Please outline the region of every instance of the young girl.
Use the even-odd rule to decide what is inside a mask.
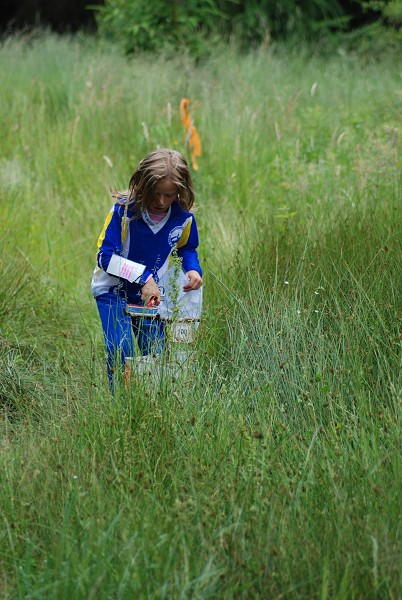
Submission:
[[[201,298],[202,272],[197,255],[198,233],[194,216],[190,211],[194,202],[194,195],[190,173],[185,159],[179,152],[169,149],[157,149],[144,158],[131,178],[128,192],[115,194],[116,202],[107,217],[98,240],[97,264],[92,279],[91,290],[96,300],[103,329],[108,358],[107,363],[110,383],[117,364],[124,366],[125,358],[135,355],[132,320],[125,312],[127,303],[147,305],[150,301],[162,311],[161,290],[169,296],[169,283],[171,279],[173,254],[177,254],[181,262],[182,276],[178,279],[180,286],[178,293],[182,307],[191,296],[193,303],[200,305]],[[164,321],[146,318],[138,320],[134,327],[134,333],[142,355],[162,353],[164,341]]]

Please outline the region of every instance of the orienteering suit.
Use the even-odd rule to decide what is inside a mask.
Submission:
[[[102,324],[108,356],[108,372],[110,378],[117,360],[124,365],[125,357],[134,355],[133,327],[130,317],[125,314],[126,303],[135,304],[142,304],[141,289],[151,275],[165,295],[169,298],[172,279],[173,252],[177,250],[177,255],[181,260],[182,273],[178,280],[180,287],[188,280],[183,274],[194,269],[202,276],[197,252],[198,242],[198,233],[194,215],[182,209],[176,200],[169,208],[163,219],[155,225],[146,210],[139,218],[135,217],[127,204],[123,202],[113,206],[106,219],[98,240],[97,264],[94,270],[91,286],[91,290],[96,300]],[[133,326],[141,354],[159,353],[163,350],[164,336],[164,323],[158,320],[143,319]],[[195,310],[201,311],[201,289],[184,293],[178,292],[182,314],[186,314],[186,304],[199,307]],[[166,301],[161,303],[160,314],[168,317],[173,307]]]

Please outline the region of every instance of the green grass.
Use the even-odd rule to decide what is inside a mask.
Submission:
[[[400,231],[400,71],[393,57],[379,61],[340,53],[328,61],[279,49],[240,56],[229,50],[195,67],[187,56],[122,58],[113,48],[99,47],[92,39],[45,36],[6,39],[1,46],[0,263],[0,400],[1,404],[0,553],[0,596],[8,599],[79,598],[241,598],[398,599],[400,587]],[[129,390],[119,386],[113,400],[107,386],[101,330],[89,286],[99,231],[111,203],[109,187],[125,188],[140,158],[158,144],[187,152],[178,110],[181,97],[188,96],[204,150],[195,179],[205,287],[205,309],[197,345],[197,372],[187,381],[135,382]]]

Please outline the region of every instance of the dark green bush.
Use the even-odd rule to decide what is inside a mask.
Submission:
[[[382,53],[400,53],[402,46],[402,2],[399,0],[372,0],[366,1],[362,0],[360,4],[363,11],[364,18],[362,26],[348,33],[343,40],[345,46],[347,50],[351,49],[356,50],[361,54],[379,57]]]
[[[92,7],[96,10],[99,31],[101,35],[118,41],[127,52],[159,50],[166,47],[175,49],[184,47],[196,56],[203,55],[211,46],[211,36],[214,42],[219,37],[224,40],[235,39],[243,48],[267,42],[270,38],[281,39],[293,36],[308,38],[333,28],[343,27],[348,18],[338,0],[313,0],[309,1],[289,0],[279,3],[272,0],[253,0],[249,1],[233,0],[194,0],[187,2],[176,0],[160,0],[150,3],[145,0],[105,0],[105,5]]]
[[[102,36],[118,41],[127,52],[152,51],[168,48],[174,49],[187,47],[193,55],[201,54],[207,49],[202,40],[213,33],[216,22],[221,22],[225,15],[218,7],[218,3],[214,0],[194,0],[185,3],[178,1],[157,0],[151,3],[146,0],[106,0],[105,5],[92,7],[97,11],[97,20],[99,31]]]

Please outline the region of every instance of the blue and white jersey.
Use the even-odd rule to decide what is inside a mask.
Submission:
[[[131,210],[123,204],[115,203],[106,219],[98,241],[97,265],[94,271],[91,286],[92,293],[95,297],[108,292],[124,295],[129,303],[141,303],[141,285],[151,273],[158,285],[168,278],[168,272],[171,265],[172,252],[177,248],[177,254],[182,260],[182,271],[196,270],[202,276],[197,252],[198,242],[198,233],[194,215],[182,209],[176,201],[169,208],[164,219],[155,225],[146,211],[140,218],[135,218]],[[187,292],[191,296],[194,292]]]

